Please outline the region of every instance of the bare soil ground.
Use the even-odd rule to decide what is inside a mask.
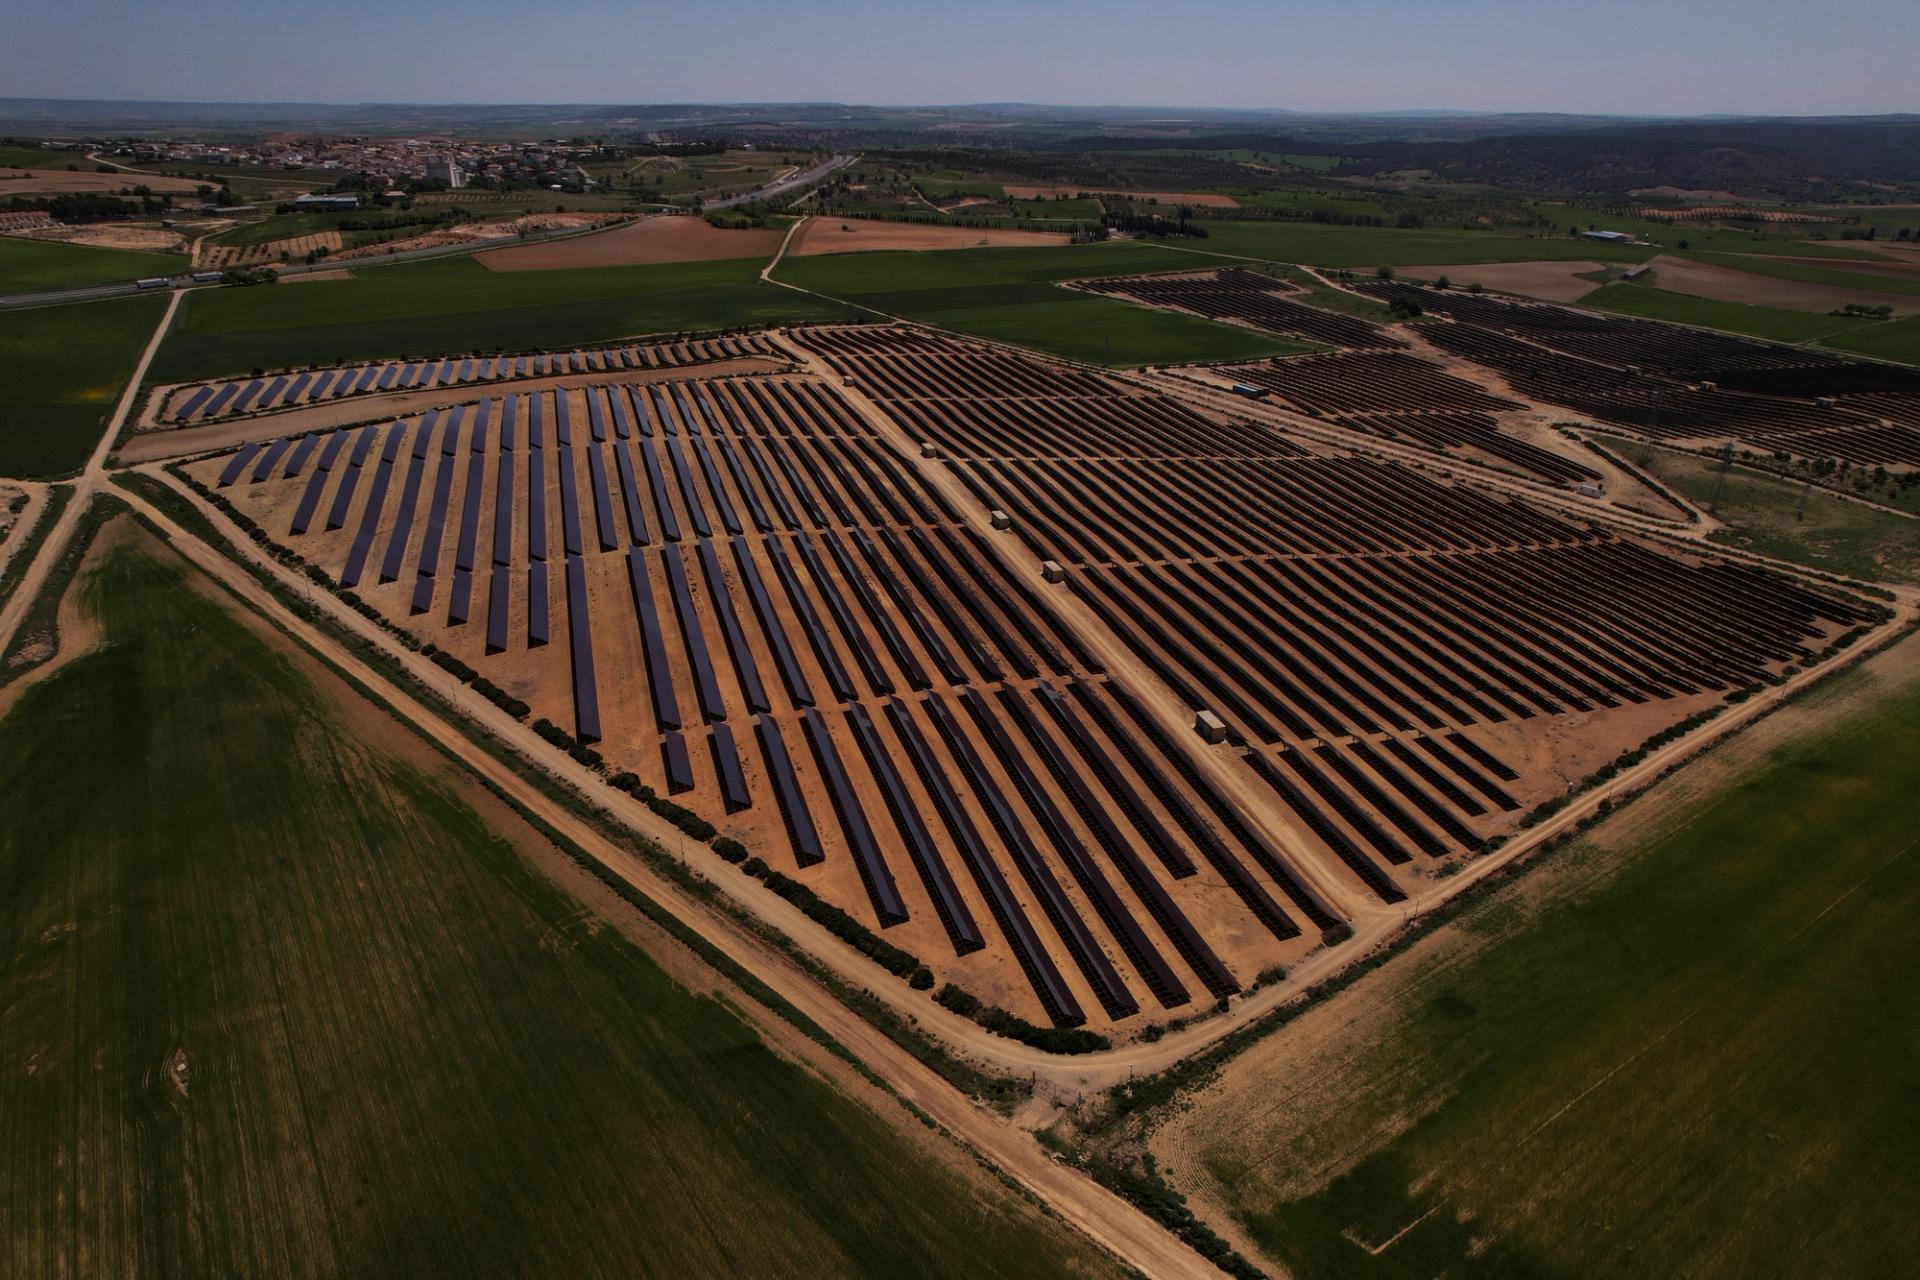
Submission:
[[[351,272],[345,269],[324,271],[292,273],[282,276],[282,283],[329,282],[351,279]]]
[[[698,217],[666,215],[631,222],[597,234],[548,243],[509,247],[477,255],[477,260],[490,269],[503,272],[769,257],[778,248],[783,233],[777,229],[719,229]]]
[[[165,252],[180,250],[185,239],[179,232],[160,228],[103,224],[89,226],[59,227],[16,233],[22,238],[108,248]]]
[[[606,215],[581,213],[544,213],[523,215],[509,220],[490,223],[463,224],[393,241],[370,244],[342,251],[335,256],[343,260],[385,256],[389,253],[470,243],[513,235],[522,230],[586,227],[606,220]]]
[[[985,247],[1060,245],[1068,243],[1068,235],[999,228],[986,228],[886,222],[862,219],[837,220],[830,217],[813,217],[800,229],[787,251],[789,255],[804,256],[884,250],[922,251]]]
[[[0,168],[0,199],[15,195],[36,195],[56,193],[80,193],[111,194],[139,184],[157,193],[194,193],[201,184],[192,180],[126,172],[98,173],[87,170],[73,172],[58,166],[41,169]]]
[[[322,249],[331,253],[341,250],[344,242],[341,231],[333,230],[252,245],[204,244],[198,256],[198,265],[207,269],[216,270],[278,262],[283,258],[297,259]]]
[[[1656,288],[1728,302],[1792,309],[1825,311],[1852,303],[1891,306],[1897,314],[1920,312],[1920,295],[1876,292],[1756,274],[1661,254],[1651,260]]]
[[[1155,200],[1162,204],[1181,204],[1217,208],[1239,208],[1238,202],[1230,196],[1211,193],[1179,193],[1132,191],[1111,192],[1138,200]],[[1073,197],[1084,191],[1092,192],[1092,188],[1030,185],[1003,185],[1006,196],[1021,199],[1049,199],[1061,196]]]
[[[1909,246],[1884,246],[1876,244],[1874,248],[1876,252],[1891,248],[1901,252],[1901,260],[1876,262],[1849,260],[1843,262],[1832,259],[1804,257],[1784,257],[1776,260],[1798,265],[1912,282],[1920,279],[1920,255],[1916,255]]]
[[[1593,281],[1580,278],[1579,273],[1598,271],[1602,264],[1589,261],[1537,261],[1453,266],[1411,266],[1400,269],[1400,274],[1409,278],[1434,279],[1444,275],[1455,285],[1476,284],[1489,288],[1555,302],[1573,303],[1597,287]]]

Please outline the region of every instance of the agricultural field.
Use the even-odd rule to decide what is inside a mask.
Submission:
[[[1736,468],[1727,470],[1723,481],[1719,464],[1706,458],[1660,449],[1640,450],[1616,443],[1664,485],[1705,510],[1718,493],[1716,517],[1726,526],[1710,535],[1715,542],[1865,581],[1920,583],[1920,491],[1913,486],[1872,489],[1867,496],[1880,503],[1900,506],[1911,513],[1903,515],[1847,500],[1821,488]]]
[[[83,466],[97,441],[105,421],[164,310],[166,298],[149,296],[0,313],[0,384],[7,388],[6,412],[0,418],[0,475],[21,478],[45,478],[67,474]]]
[[[1823,339],[1820,345],[1875,358],[1920,365],[1920,317],[1908,317],[1888,323],[1872,325]]]
[[[1920,653],[1912,639],[1737,738],[1518,883],[1488,896],[1326,1006],[1290,1023],[1234,1061],[1165,1120],[1151,1147],[1178,1186],[1297,1277],[1614,1275],[1823,1277],[1892,1275],[1920,1245],[1912,1149],[1891,1137],[1912,1128],[1920,938],[1904,922],[1920,902],[1920,802],[1910,767],[1920,751]]]
[[[245,622],[174,554],[125,520],[105,529],[63,612],[80,647],[10,704],[0,742],[0,876],[8,886],[0,1122],[15,1138],[4,1176],[9,1274],[219,1274],[270,1277],[460,1274],[1107,1277],[1119,1269],[769,1016],[759,1032],[739,1012],[752,1002],[591,878],[465,774],[262,624]]]
[[[1825,234],[1789,224],[1756,229],[1689,222],[1666,222],[1549,202],[1537,202],[1525,207],[1558,227],[1623,231],[1671,251],[1716,253],[1758,258],[1774,256],[1834,259],[1836,267],[1845,268],[1847,258],[1862,261],[1885,260],[1871,242],[1812,237]]]
[[[608,230],[555,242],[514,246],[478,254],[476,260],[491,271],[547,271],[574,268],[615,267],[683,262],[756,259],[763,264],[779,249],[785,228],[719,228],[696,216],[657,216],[624,223]]]
[[[1615,283],[1592,290],[1577,299],[1580,305],[1637,317],[1708,327],[1787,343],[1801,343],[1848,336],[1881,323],[1865,318],[1836,317],[1819,312],[1763,306],[1698,297],[1637,283]]]
[[[1622,751],[1824,652],[1868,611],[1741,568],[1662,552],[1397,464],[1303,445],[1235,413],[919,330],[865,324],[778,333],[813,372],[572,385],[555,390],[459,386],[436,407],[350,429],[259,441],[188,465],[188,474],[342,589],[477,672],[620,771],[681,804],[957,987],[1034,1024],[1122,1037],[1243,988],[1256,974],[1298,961],[1335,922],[1426,885]],[[1398,413],[1391,387],[1455,397],[1460,415],[1500,405],[1475,387],[1403,359],[1328,370],[1329,394],[1367,381],[1384,390],[1347,425],[1412,434],[1442,420]],[[1611,621],[1603,634],[1533,607],[1498,614],[1457,601],[1544,598],[1576,589]],[[1200,710],[1218,714],[1225,743],[1210,749],[1184,728]],[[988,532],[990,509],[1010,513],[1011,533]]]
[[[888,314],[1092,363],[1137,364],[1243,359],[1310,349],[1306,345],[1188,316],[1170,315],[1056,287],[1060,282],[1120,272],[1190,268],[1210,261],[1182,251],[1121,242],[1028,249],[978,249],[914,254],[858,254],[784,259],[776,273],[778,279]]]
[[[1556,259],[1637,262],[1658,252],[1652,248],[1608,244],[1557,235],[1526,235],[1492,231],[1348,227],[1300,222],[1253,222],[1210,219],[1203,224],[1208,233],[1206,240],[1179,239],[1169,242],[1220,255],[1337,268],[1370,269],[1379,266],[1445,265]]]
[[[187,255],[104,248],[11,236],[0,236],[0,289],[11,295],[178,274],[187,270]]]
[[[467,351],[577,346],[637,335],[845,318],[851,309],[761,282],[758,259],[641,266],[498,273],[463,257],[363,269],[348,280],[201,292],[189,296],[154,364],[153,377],[168,382],[235,374],[255,367],[277,368]]]

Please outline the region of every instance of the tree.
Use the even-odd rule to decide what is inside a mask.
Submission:
[[[1390,280],[1394,279],[1395,273],[1395,269],[1390,265],[1383,264],[1375,268],[1375,274],[1378,279],[1385,280]]]
[[[1442,274],[1434,283],[1435,288],[1441,290],[1447,289],[1451,287],[1451,281],[1446,275]]]

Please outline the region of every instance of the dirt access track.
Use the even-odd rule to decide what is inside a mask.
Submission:
[[[887,222],[861,219],[844,220],[815,216],[799,228],[786,252],[790,257],[875,251],[919,251],[990,247],[1050,246],[1068,244],[1070,237],[1065,234],[997,228]]]
[[[477,261],[493,271],[506,272],[585,268],[770,257],[779,246],[783,233],[777,229],[719,229],[698,216],[662,215],[620,225],[608,231],[547,243],[514,246],[475,255]]]
[[[1085,187],[1075,187],[1004,184],[1002,188],[1008,197],[1019,199],[1050,199],[1063,196],[1071,198],[1083,193],[1119,195],[1135,200],[1150,200],[1165,204],[1181,204],[1217,208],[1239,208],[1238,202],[1232,197],[1214,193],[1177,193],[1130,191],[1101,192]]]

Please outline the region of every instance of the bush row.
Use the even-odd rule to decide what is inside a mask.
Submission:
[[[1084,1029],[1045,1027],[1032,1023],[998,1006],[987,1004],[977,997],[951,983],[946,983],[935,996],[936,1002],[993,1033],[1048,1052],[1060,1054],[1080,1054],[1107,1049],[1112,1045],[1107,1037]]]

